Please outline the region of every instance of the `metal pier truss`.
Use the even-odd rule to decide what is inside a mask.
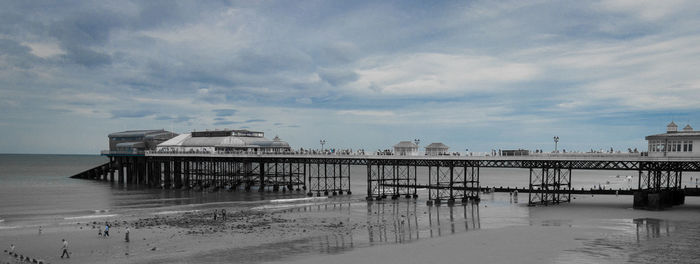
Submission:
[[[556,166],[552,168],[547,167],[543,168],[530,168],[530,178],[528,198],[528,205],[548,205],[571,201],[571,169],[563,168]]]
[[[201,153],[164,153],[148,152],[144,154],[108,154],[109,162],[77,174],[72,177],[116,182],[127,185],[144,185],[156,188],[226,189],[233,190],[283,191],[302,190],[308,194],[327,195],[351,193],[350,166],[367,166],[367,200],[390,198],[417,197],[417,187],[427,188],[429,203],[454,203],[458,201],[479,200],[480,168],[529,168],[529,205],[548,205],[571,201],[572,170],[617,170],[636,171],[639,176],[639,195],[635,195],[635,207],[663,208],[667,204],[682,204],[685,198],[681,184],[683,173],[700,171],[700,158],[665,158],[618,156],[569,157],[564,156],[469,157],[447,156],[393,156],[315,155]],[[418,185],[418,167],[428,170],[427,183],[424,177]]]
[[[350,189],[350,165],[336,162],[331,163],[327,162],[321,163],[308,163],[308,195],[311,196],[315,193],[317,196],[326,195],[324,196],[333,195],[341,195],[345,193],[350,194],[352,193]]]
[[[417,166],[409,162],[405,162],[396,164],[388,163],[367,163],[367,200],[379,200],[389,198],[396,199],[402,196],[409,198],[417,198]]]
[[[450,205],[454,204],[458,198],[463,204],[470,200],[480,201],[479,193],[480,189],[479,178],[479,167],[476,167],[469,163],[462,163],[446,162],[446,163],[428,167],[428,204],[441,204],[444,200]]]

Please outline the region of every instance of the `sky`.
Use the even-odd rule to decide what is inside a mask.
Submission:
[[[264,131],[269,139],[277,135],[295,148],[320,148],[319,140],[325,139],[327,148],[386,149],[403,140],[420,139],[420,146],[442,141],[453,151],[489,151],[493,149],[554,149],[553,136],[559,136],[559,149],[572,150],[646,148],[645,136],[664,132],[669,122],[700,127],[700,1],[667,0],[663,1],[620,0],[588,1],[122,1],[0,1],[0,113],[0,153],[65,153],[96,154],[107,147],[107,134],[124,130],[161,128],[179,133],[209,129],[246,129]]]

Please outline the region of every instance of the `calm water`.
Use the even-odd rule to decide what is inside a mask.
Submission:
[[[105,157],[93,155],[13,155],[1,154],[0,160],[0,229],[19,226],[57,224],[107,215],[122,215],[127,214],[138,215],[144,212],[152,212],[154,208],[161,212],[189,210],[197,206],[204,208],[223,203],[239,203],[243,207],[252,207],[255,201],[301,196],[301,194],[277,194],[250,192],[220,192],[212,193],[176,190],[147,189],[136,186],[125,186],[114,183],[68,178],[75,174],[108,161]]]
[[[177,206],[240,201],[255,201],[288,197],[303,196],[303,194],[266,194],[238,192],[205,193],[175,190],[162,190],[144,189],[132,186],[128,187],[112,183],[73,179],[68,178],[72,175],[105,162],[107,158],[95,155],[10,155],[2,154],[0,160],[0,216],[5,226],[20,223],[38,223],[96,215],[125,213],[140,209],[163,208]],[[574,171],[573,184],[575,188],[589,188],[600,184],[615,188],[626,188],[636,185],[636,179],[626,181],[626,176],[634,174],[623,171]],[[523,187],[527,186],[529,174],[527,169],[481,169],[482,186],[513,186]],[[355,196],[362,198],[366,193],[366,168],[361,166],[351,167],[351,185]],[[427,183],[427,170],[419,168],[419,182]]]
[[[244,208],[259,207],[272,199],[304,197],[303,193],[218,192],[214,193],[174,190],[147,189],[110,183],[68,178],[74,174],[105,162],[107,158],[90,155],[0,155],[0,230],[22,226],[61,224],[99,217],[125,215],[143,215],[214,207],[223,205]],[[381,223],[367,230],[358,230],[349,234],[306,239],[299,241],[278,243],[274,248],[297,255],[341,252],[359,247],[390,243],[405,243],[421,239],[503,226],[531,224],[529,207],[523,205],[528,197],[522,196],[520,203],[514,203],[507,194],[487,194],[480,205],[445,207],[425,207],[426,191],[421,189],[418,202],[403,200],[369,204],[363,201],[366,193],[366,167],[351,167],[353,195],[291,210],[316,212],[321,211],[346,211],[349,219],[359,219],[363,221]],[[586,242],[583,249],[562,253],[563,263],[616,263],[620,262],[657,263],[669,258],[681,263],[691,263],[700,254],[692,250],[700,241],[700,225],[696,222],[668,221],[656,219],[623,219],[613,223],[595,223],[609,226],[614,231],[607,237]],[[588,188],[600,185],[616,189],[637,186],[635,172],[619,171],[573,171],[573,188]],[[528,185],[529,171],[522,169],[481,169],[481,186],[499,186],[524,187]],[[217,262],[233,254],[247,254],[251,263],[262,262],[261,256],[270,256],[257,249],[243,248],[197,257],[198,261]],[[695,185],[696,175],[684,175],[684,185]],[[419,169],[419,182],[427,182],[427,171]]]

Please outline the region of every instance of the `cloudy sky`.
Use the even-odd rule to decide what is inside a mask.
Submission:
[[[560,147],[570,150],[646,148],[644,136],[664,132],[667,122],[700,126],[700,1],[526,1],[508,1],[144,1],[0,1],[0,153],[96,153],[107,147],[107,133],[130,129],[166,128],[180,133],[203,129],[244,128],[264,131],[269,138],[278,135],[295,147],[319,147],[319,139],[328,140],[326,147],[384,149],[401,140],[420,139],[423,146],[431,142],[444,142],[454,151],[524,148],[552,150],[552,136],[560,136]]]

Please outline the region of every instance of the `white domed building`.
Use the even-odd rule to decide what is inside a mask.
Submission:
[[[650,157],[696,157],[700,156],[700,150],[693,147],[693,145],[697,146],[700,142],[700,131],[694,131],[690,125],[686,125],[681,131],[678,131],[678,127],[673,121],[667,125],[667,132],[662,134],[657,134],[644,137],[648,142],[648,152]]]

